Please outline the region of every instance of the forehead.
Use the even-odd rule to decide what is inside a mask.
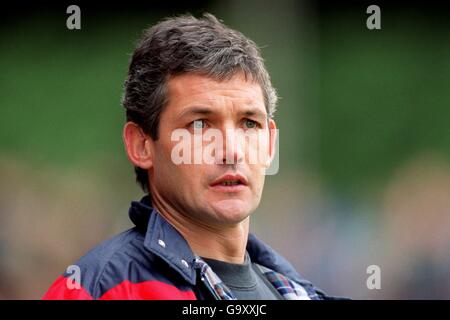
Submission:
[[[264,100],[261,86],[257,83],[248,79],[246,80],[243,73],[238,73],[229,79],[220,81],[206,76],[195,74],[185,74],[173,77],[168,82],[168,89],[169,105],[177,109],[185,107],[193,103],[207,103],[218,104],[230,102],[240,105],[251,105],[255,107],[259,107],[265,110]]]

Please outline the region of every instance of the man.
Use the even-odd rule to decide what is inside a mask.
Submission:
[[[147,195],[139,202],[132,202],[129,214],[135,227],[98,246],[81,258],[75,265],[79,270],[79,278],[72,278],[73,273],[66,273],[56,280],[43,298],[52,299],[325,299],[326,295],[300,276],[288,262],[249,232],[250,215],[259,205],[264,182],[264,173],[273,158],[276,135],[276,125],[273,119],[277,97],[256,45],[240,33],[225,26],[212,15],[206,13],[202,19],[186,16],[167,19],[149,29],[135,50],[131,60],[123,101],[128,121],[124,126],[123,135],[127,156],[135,167],[138,181]],[[209,130],[214,133],[215,141],[210,153],[201,151],[213,139],[204,137]],[[256,161],[249,161],[250,156],[257,152],[264,156]],[[257,137],[259,143],[245,143],[247,137]],[[192,155],[200,150],[200,156],[192,161]],[[189,140],[179,141],[183,134]],[[237,132],[245,133],[244,139]]]

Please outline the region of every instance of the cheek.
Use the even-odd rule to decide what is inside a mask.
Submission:
[[[162,142],[158,141],[153,151],[154,153],[153,161],[152,178],[154,182],[155,187],[159,188],[163,191],[167,191],[167,186],[171,186],[176,183],[177,180],[179,180],[178,175],[178,170],[176,165],[171,159],[170,145],[163,144]]]
[[[184,151],[180,152],[180,150],[185,150],[182,143],[178,141],[172,141],[165,139],[164,140],[160,139],[155,148],[155,171],[163,171],[166,179],[173,179],[175,177],[181,182],[189,184],[192,182],[200,179],[204,171],[203,165],[180,163],[180,158],[183,159]],[[194,155],[194,151],[192,148],[190,154]],[[175,160],[171,158],[175,156]]]
[[[270,157],[270,137],[269,132],[265,131],[259,131],[253,135],[246,142],[245,147],[245,151],[246,161],[252,166],[257,166],[261,168],[265,167]]]
[[[255,196],[259,196],[262,192],[265,180],[265,175],[261,173],[264,172],[263,167],[262,165],[258,164],[254,165],[251,165],[249,169],[250,169],[251,175],[251,191]]]
[[[255,188],[255,192],[259,194],[262,191],[265,179],[265,175],[261,174],[261,166],[258,166],[257,170],[256,167],[254,173]]]

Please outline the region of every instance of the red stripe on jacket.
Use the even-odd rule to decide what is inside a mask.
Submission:
[[[109,290],[99,298],[102,300],[119,300],[123,299],[132,300],[196,300],[195,294],[191,291],[184,291],[180,290],[174,286],[158,281],[147,281],[139,283],[132,283],[127,280]]]
[[[103,300],[196,300],[196,297],[193,291],[183,291],[174,286],[158,281],[147,281],[139,283],[133,283],[127,280],[126,280],[107,291],[98,299]],[[57,278],[57,279],[48,290],[42,299],[45,300],[93,300],[93,298],[84,288],[76,289],[69,289],[67,282],[68,278],[61,276]]]
[[[51,286],[43,297],[42,300],[93,300],[93,298],[84,288],[76,289],[77,288],[70,289],[67,284],[67,281],[71,279],[61,276],[51,285]]]

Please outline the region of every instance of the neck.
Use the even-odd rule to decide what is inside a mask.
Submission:
[[[233,263],[240,264],[244,263],[247,242],[249,229],[249,217],[238,223],[230,225],[212,224],[192,218],[189,214],[185,214],[178,212],[157,195],[152,193],[152,202],[153,206],[186,240],[194,253],[202,257]]]

